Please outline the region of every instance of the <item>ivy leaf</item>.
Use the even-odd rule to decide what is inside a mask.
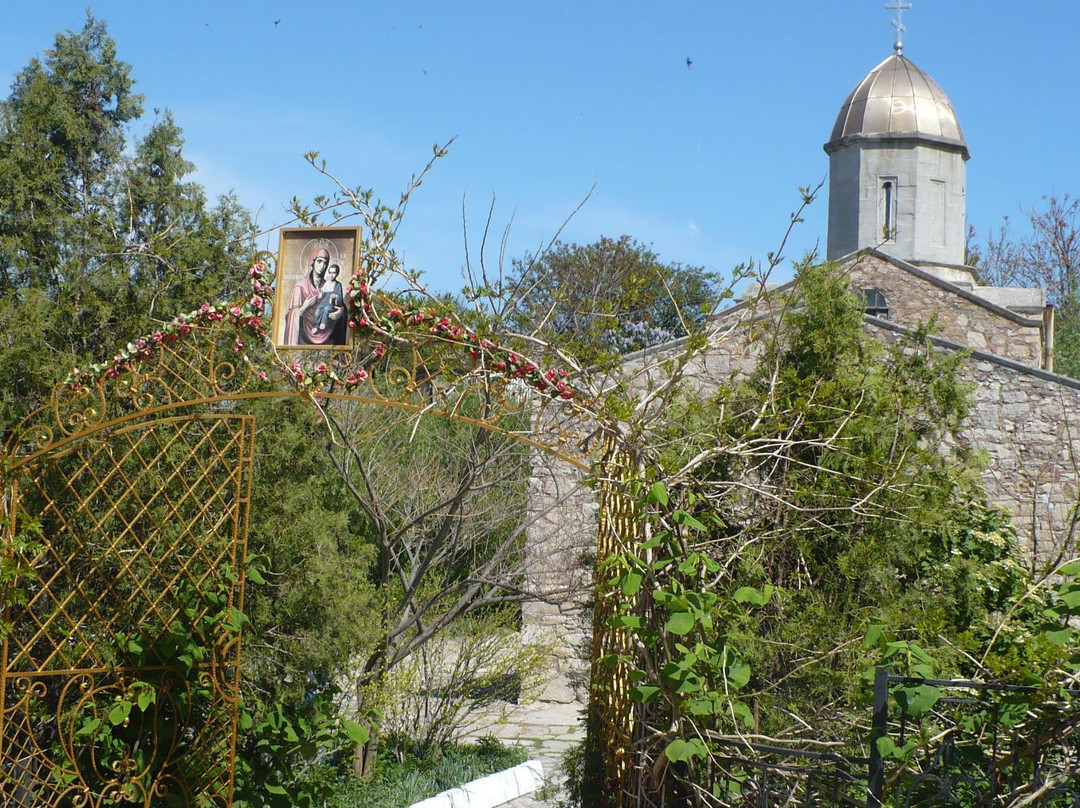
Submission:
[[[366,744],[370,738],[370,733],[368,729],[361,724],[346,719],[342,719],[342,727],[347,737],[354,743],[358,745]]]
[[[731,703],[731,709],[733,713],[737,718],[741,719],[745,727],[749,730],[753,730],[755,725],[753,713],[748,705],[740,701],[734,700]]]
[[[1073,635],[1074,631],[1070,626],[1045,632],[1047,637],[1053,644],[1061,646],[1067,644]]]
[[[655,482],[650,486],[646,501],[651,504],[652,503],[660,504],[662,506],[667,506],[669,501],[668,494],[664,485],[662,482]]]
[[[748,586],[737,589],[733,596],[736,603],[749,603],[760,606],[766,603],[764,593],[753,587]]]
[[[655,685],[641,685],[631,688],[630,693],[633,699],[645,705],[654,698],[660,692],[661,688]]]
[[[920,684],[918,685],[903,685],[896,689],[896,698],[909,716],[919,716],[928,711],[942,696],[941,690],[933,686]]]
[[[669,618],[666,624],[666,629],[671,633],[679,635],[686,635],[693,627],[695,621],[693,615],[688,612],[674,612]]]
[[[109,722],[115,726],[121,725],[129,716],[131,709],[131,703],[126,701],[117,701],[110,711],[108,717]]]
[[[707,751],[703,742],[699,738],[695,738],[688,741],[681,739],[677,739],[669,743],[665,749],[664,754],[671,762],[689,761],[696,757],[704,757]]]
[[[748,663],[739,661],[727,666],[727,679],[733,688],[737,690],[742,688],[749,682],[751,674],[751,669]]]
[[[883,757],[889,757],[894,755],[898,748],[892,738],[885,736],[880,736],[875,742],[878,753]]]
[[[1070,582],[1060,588],[1058,594],[1061,601],[1067,606],[1070,611],[1080,609],[1080,585]]]
[[[704,698],[691,701],[689,705],[689,710],[692,715],[703,716],[713,715],[716,711],[716,704],[714,700],[709,698]]]
[[[642,582],[642,577],[641,573],[630,571],[623,577],[622,586],[622,591],[625,596],[633,596],[640,590]]]
[[[707,529],[705,525],[688,512],[681,510],[676,510],[672,516],[673,520],[678,524],[688,529],[701,532],[705,532]]]

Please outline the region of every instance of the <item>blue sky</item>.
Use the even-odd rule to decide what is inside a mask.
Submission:
[[[267,228],[285,221],[287,200],[330,190],[301,156],[316,149],[348,184],[369,186],[391,202],[427,160],[433,143],[457,139],[414,197],[397,246],[436,290],[457,291],[465,255],[462,214],[464,200],[473,259],[493,193],[495,236],[512,221],[506,261],[544,243],[596,184],[591,198],[564,230],[564,239],[582,243],[626,233],[653,246],[663,259],[720,271],[775,248],[798,201],[795,188],[825,179],[828,159],[821,148],[846,94],[891,51],[894,34],[884,0],[653,2],[413,2],[198,0],[7,0],[0,35],[0,78],[5,84],[63,28],[81,29],[87,5],[107,23],[122,59],[131,63],[150,118],[155,107],[172,109],[186,136],[185,155],[199,166],[196,178],[213,194],[233,188]],[[968,173],[968,220],[983,234],[1051,192],[1080,194],[1080,153],[1075,61],[1080,5],[1071,0],[1006,3],[995,0],[914,0],[905,15],[904,53],[938,81],[954,105],[972,152]],[[825,240],[827,198],[823,192],[792,239],[791,258]],[[488,244],[489,267],[499,261],[498,237]]]

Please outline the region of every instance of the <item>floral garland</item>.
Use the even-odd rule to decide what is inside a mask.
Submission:
[[[564,368],[542,370],[539,364],[464,327],[432,308],[406,309],[393,305],[381,316],[377,312],[367,272],[362,269],[350,279],[346,294],[353,308],[347,327],[361,334],[385,337],[372,349],[376,358],[386,355],[388,342],[407,343],[409,335],[430,334],[463,348],[472,360],[497,373],[519,380],[540,392],[566,400],[575,397]],[[247,338],[266,338],[266,300],[274,288],[262,280],[266,272],[266,264],[258,261],[248,271],[253,293],[245,302],[230,307],[203,303],[197,310],[178,316],[151,334],[131,342],[109,362],[92,364],[87,368],[73,368],[64,383],[66,389],[76,392],[105,380],[112,380],[131,372],[151,358],[159,347],[176,343],[198,329],[227,320],[238,331],[232,348],[237,355],[245,354]],[[307,370],[299,360],[279,365],[279,371],[300,390],[309,390],[325,379],[353,389],[371,376],[364,368],[353,369],[343,377],[322,362]],[[268,374],[262,370],[256,375],[261,382],[269,381]]]
[[[111,380],[131,372],[151,358],[160,346],[174,344],[191,334],[194,330],[227,320],[238,332],[233,345],[234,353],[243,354],[246,347],[245,337],[265,338],[267,333],[264,317],[266,306],[264,294],[272,288],[261,282],[266,266],[260,262],[249,268],[249,277],[252,281],[253,293],[250,298],[241,304],[226,306],[204,303],[196,310],[178,316],[148,336],[141,337],[130,343],[109,362],[92,364],[87,369],[73,368],[65,382],[65,388],[76,392],[106,379]],[[268,375],[261,371],[257,376],[262,381],[268,381]]]

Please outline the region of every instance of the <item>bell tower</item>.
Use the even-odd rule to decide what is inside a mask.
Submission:
[[[898,31],[893,53],[865,76],[850,93],[839,111],[830,137],[824,148],[830,159],[829,206],[827,257],[832,261],[862,249],[873,248],[928,270],[948,281],[970,287],[974,282],[974,270],[964,266],[966,227],[966,162],[971,156],[949,99],[933,79],[902,54],[901,34],[904,29],[897,18],[893,23]],[[890,6],[900,12],[909,4],[898,2]]]

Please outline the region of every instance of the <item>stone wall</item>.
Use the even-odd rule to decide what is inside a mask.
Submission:
[[[1008,366],[999,359],[985,354],[973,354],[966,364],[966,377],[975,384],[975,405],[960,437],[987,455],[988,467],[984,477],[990,500],[1012,512],[1019,534],[1034,557],[1045,562],[1060,554],[1075,554],[1077,545],[1073,523],[1080,479],[1080,382],[1053,374]]]
[[[563,459],[537,451],[532,458],[526,540],[526,566],[529,590],[541,595],[523,604],[523,631],[529,638],[538,635],[552,644],[553,662],[549,680],[540,698],[544,701],[567,703],[587,700],[589,646],[592,620],[591,599],[596,544],[598,507],[594,490],[582,484],[586,472]]]
[[[1031,554],[1042,561],[1076,554],[1077,544],[1072,523],[1080,489],[1080,382],[976,350],[965,360],[964,378],[974,384],[973,410],[957,439],[985,454],[989,464],[984,476],[988,499],[1011,512],[1021,538]],[[572,687],[572,676],[588,668],[587,653],[583,652],[591,626],[587,598],[580,590],[590,585],[593,568],[582,567],[582,558],[595,552],[597,505],[593,491],[580,485],[583,473],[563,461],[537,455],[531,485],[530,514],[534,519],[529,534],[530,561],[550,584],[566,581],[579,588],[564,603],[529,603],[524,616],[529,631],[544,631],[558,638],[555,677],[545,698],[552,700],[584,699],[584,690]],[[757,309],[745,305],[720,322],[711,345],[687,364],[683,374],[690,388],[706,393],[721,383],[743,377],[754,368],[764,333],[775,327],[776,318],[759,304]],[[624,366],[632,393],[641,394],[664,381],[673,361],[683,353],[680,345],[668,345],[629,356]],[[895,340],[903,327],[867,317],[867,328],[885,342]],[[962,346],[944,339],[934,340],[941,350],[961,350]]]
[[[992,304],[977,301],[976,297],[948,284],[917,268],[904,269],[874,255],[866,255],[853,261],[844,268],[854,288],[877,288],[886,296],[889,306],[889,320],[910,328],[915,328],[936,315],[936,334],[949,341],[1034,367],[1042,367],[1042,321],[1024,317]]]

